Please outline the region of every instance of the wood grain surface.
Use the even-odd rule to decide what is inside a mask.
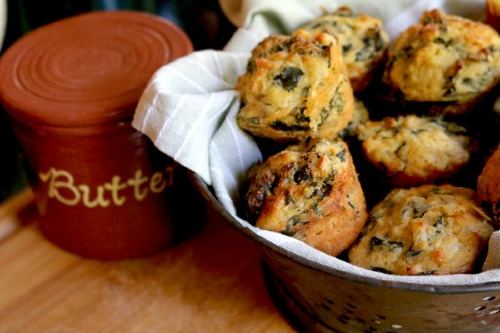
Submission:
[[[208,210],[208,221],[201,231],[186,241],[152,257],[125,261],[105,262],[83,259],[59,249],[44,239],[36,226],[36,215],[31,204],[32,194],[23,193],[0,207],[0,229],[9,230],[0,237],[0,332],[243,332],[290,332],[294,331],[273,304],[264,285],[261,270],[260,253],[256,246],[223,221],[212,211]]]

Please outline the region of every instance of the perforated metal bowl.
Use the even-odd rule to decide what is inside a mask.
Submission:
[[[383,281],[375,279],[361,280],[358,276],[308,261],[276,245],[244,228],[227,212],[214,196],[210,188],[197,176],[192,174],[193,183],[213,208],[228,222],[248,237],[260,245],[264,252],[265,271],[270,292],[279,306],[288,316],[301,332],[420,332],[454,332],[471,332],[477,333],[500,332],[500,283],[454,287],[446,286],[427,286]]]

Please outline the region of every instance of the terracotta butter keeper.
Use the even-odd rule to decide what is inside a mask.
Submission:
[[[192,46],[188,38],[179,28],[159,17],[139,12],[117,11],[89,13],[62,20],[35,30],[22,38],[9,48],[0,61],[0,91],[3,105],[11,117],[14,130],[23,147],[32,174],[30,178],[36,194],[40,214],[39,227],[49,240],[63,248],[83,256],[101,259],[122,259],[150,254],[171,243],[174,236],[170,198],[176,196],[175,164],[152,146],[146,137],[133,129],[130,124],[138,100],[149,79],[160,66],[192,51]]]

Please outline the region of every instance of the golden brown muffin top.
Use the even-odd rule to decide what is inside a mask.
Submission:
[[[487,7],[489,11],[496,14],[500,14],[500,0],[487,0]]]
[[[338,44],[334,36],[324,33],[309,33],[300,29],[291,36],[271,36],[265,39],[254,48],[248,63],[246,73],[239,77],[237,85],[242,104],[237,120],[240,127],[255,135],[282,141],[293,139],[302,139],[308,137],[325,137],[332,140],[345,127],[352,117],[353,97]]]
[[[284,150],[268,158],[264,163],[253,168],[250,172],[251,183],[246,195],[245,202],[248,206],[251,220],[259,217],[263,208],[265,198],[269,196],[283,199],[285,204],[283,208],[275,212],[278,216],[274,216],[275,223],[282,225],[276,230],[286,230],[285,234],[293,234],[292,229],[297,228],[297,223],[288,225],[288,221],[299,219],[293,216],[303,213],[312,214],[321,214],[321,207],[317,204],[325,197],[330,195],[334,185],[336,175],[347,172],[350,164],[351,159],[347,145],[342,140],[330,141],[322,139],[307,140],[297,145],[289,146]]]
[[[428,183],[457,171],[462,166],[468,162],[470,155],[469,151],[473,150],[475,141],[468,136],[465,128],[454,123],[444,121],[440,118],[432,117],[420,117],[413,115],[409,115],[396,118],[386,118],[380,121],[369,121],[359,126],[358,137],[362,142],[364,154],[373,163],[386,171],[389,177],[395,177],[394,182],[400,186],[404,186]]]
[[[310,31],[320,31],[335,35],[341,45],[344,62],[347,68],[348,74],[355,91],[360,90],[364,87],[369,79],[367,75],[374,70],[378,63],[382,60],[386,48],[388,44],[388,38],[387,34],[383,29],[383,24],[381,20],[361,13],[354,13],[348,6],[342,6],[334,12],[320,17],[306,24],[301,28]]]
[[[388,56],[388,62],[383,78],[385,82],[402,93],[405,99],[412,101],[427,102],[464,102],[474,99],[494,86],[500,80],[500,37],[496,31],[487,25],[456,16],[447,15],[438,10],[431,10],[423,13],[418,23],[410,27],[400,35],[389,49]]]
[[[438,275],[471,272],[478,257],[493,231],[493,227],[489,223],[489,218],[476,203],[474,199],[475,192],[470,189],[445,185],[439,186],[426,185],[415,188],[394,190],[371,211],[369,224],[364,228],[360,241],[350,250],[349,258],[352,263],[370,269],[398,275]]]
[[[479,198],[483,201],[489,202],[492,206],[493,213],[496,219],[496,223],[500,223],[500,207],[498,207],[500,202],[500,146],[498,146],[492,155],[488,159],[478,179],[478,190]]]
[[[254,168],[250,173],[249,186],[245,194],[243,203],[251,220],[256,220],[256,227],[277,232],[296,238],[328,254],[335,256],[347,249],[358,236],[366,220],[367,213],[364,196],[347,145],[341,140],[332,141],[320,140],[307,140],[298,145],[289,147],[283,151],[270,157],[262,164]]]

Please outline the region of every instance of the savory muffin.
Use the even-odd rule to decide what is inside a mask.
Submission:
[[[497,225],[500,225],[500,146],[498,146],[492,155],[488,159],[478,179],[477,189],[480,200],[491,205],[491,209],[493,214],[494,220]]]
[[[475,147],[475,140],[466,134],[466,129],[452,122],[446,122],[439,118],[433,117],[420,117],[413,115],[408,115],[395,118],[389,117],[379,121],[369,121],[361,125],[358,130],[358,137],[362,144],[363,154],[375,167],[385,172],[392,184],[400,187],[404,187],[428,183],[448,177],[457,171],[468,162],[471,153]]]
[[[290,147],[270,157],[263,163],[255,167],[250,171],[247,188],[243,196],[244,217],[255,222],[257,227],[292,236],[330,255],[336,256],[348,247],[356,238],[364,225],[367,216],[365,200],[347,145],[342,140],[330,141],[315,138]]]
[[[319,31],[328,33],[337,37],[342,48],[342,53],[352,87],[355,92],[363,90],[367,85],[372,77],[375,69],[383,61],[388,42],[388,35],[383,29],[383,24],[381,20],[364,14],[354,13],[348,6],[342,6],[333,13],[320,17],[306,24],[301,28],[310,31]]]
[[[498,31],[500,31],[500,0],[487,0],[486,3],[486,22],[493,27]]]
[[[382,80],[392,89],[395,95],[402,95],[402,100],[414,102],[426,102],[430,107],[430,111],[452,115],[461,114],[467,112],[488,92],[500,81],[500,37],[497,32],[488,25],[459,17],[447,15],[437,10],[422,13],[419,23],[412,26],[402,33],[389,48],[388,55],[388,60]]]
[[[493,111],[497,118],[500,117],[500,97],[498,97],[495,102],[493,106]]]
[[[256,136],[264,137],[280,141],[298,140],[308,137],[323,137],[332,140],[351,120],[354,102],[352,90],[348,80],[339,45],[334,37],[325,33],[309,33],[300,29],[291,36],[272,36],[265,39],[253,50],[247,66],[247,72],[238,79],[237,88],[240,94],[242,106],[237,118],[238,126]]]
[[[346,127],[339,135],[343,137],[348,136],[356,136],[358,129],[361,124],[366,123],[369,119],[369,114],[368,110],[363,102],[359,99],[355,99],[355,103],[352,118]]]
[[[474,190],[447,185],[440,186],[425,185],[420,187],[408,189],[395,189],[381,202],[374,207],[370,214],[370,221],[364,229],[360,238],[349,252],[349,261],[354,264],[369,269],[397,275],[439,275],[472,272],[477,260],[493,231],[493,227],[488,223],[489,218],[474,201]]]

